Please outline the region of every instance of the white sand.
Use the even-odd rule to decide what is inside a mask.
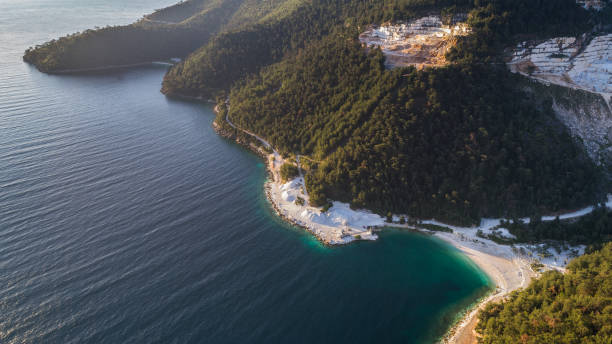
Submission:
[[[497,247],[498,251],[492,246],[488,246],[485,250],[483,246],[467,241],[460,241],[450,233],[438,233],[437,236],[450,243],[460,250],[472,260],[482,270],[493,280],[496,285],[496,290],[480,302],[477,306],[472,308],[452,330],[444,341],[446,343],[472,343],[476,342],[476,336],[474,330],[478,319],[476,314],[488,303],[500,300],[514,290],[525,287],[536,274],[531,270],[529,261],[518,257],[504,247]],[[485,252],[494,252],[494,254]]]
[[[333,202],[333,206],[326,212],[322,212],[321,208],[313,207],[308,204],[308,196],[305,191],[304,181],[302,177],[298,177],[284,184],[274,181],[269,181],[266,185],[267,193],[277,212],[286,219],[310,231],[325,244],[346,244],[356,239],[369,240],[378,239],[367,226],[384,226],[384,220],[379,216],[366,211],[359,211],[350,209],[349,205],[341,202]],[[270,166],[279,166],[278,159],[270,157]],[[304,205],[295,204],[298,197],[304,200]],[[273,171],[274,178],[278,180],[278,173]]]

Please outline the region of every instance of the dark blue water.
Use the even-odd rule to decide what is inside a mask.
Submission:
[[[139,68],[109,73],[74,76],[48,76],[21,62],[23,49],[60,35],[98,25],[127,23],[156,8],[170,4],[174,0],[140,1],[7,0],[0,2],[0,226],[0,343],[362,343],[383,342],[428,343],[443,335],[458,313],[487,290],[488,279],[457,251],[435,239],[418,234],[393,231],[383,233],[379,241],[334,248],[326,248],[301,230],[282,223],[270,210],[263,193],[264,166],[256,157],[214,134],[210,125],[214,117],[209,106],[169,100],[159,93],[164,67]]]

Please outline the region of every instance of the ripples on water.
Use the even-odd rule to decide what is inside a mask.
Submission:
[[[24,48],[61,35],[96,25],[126,23],[174,1],[78,1],[7,0],[0,3],[0,141],[0,343],[102,343],[199,342],[222,343],[263,342],[428,342],[443,332],[452,317],[485,289],[486,278],[454,250],[424,236],[393,232],[384,234],[381,241],[331,249],[320,246],[311,236],[280,222],[269,210],[261,189],[265,174],[262,163],[244,150],[216,136],[209,126],[214,117],[209,106],[168,100],[158,92],[164,68],[150,67],[109,73],[74,76],[45,76],[20,61]]]

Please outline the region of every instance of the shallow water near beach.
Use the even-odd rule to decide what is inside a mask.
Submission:
[[[472,262],[444,242],[422,234],[391,230],[383,232],[377,242],[362,242],[343,247],[327,248],[303,230],[289,226],[273,214],[264,196],[265,167],[257,157],[215,134],[210,125],[214,117],[210,105],[170,100],[158,93],[165,67],[147,67],[88,75],[46,76],[20,61],[23,50],[57,36],[95,26],[129,23],[151,10],[171,4],[175,0],[101,1],[54,0],[7,0],[0,3],[0,122],[0,343],[370,343],[374,342],[431,343],[444,334],[459,312],[489,290],[490,281]]]

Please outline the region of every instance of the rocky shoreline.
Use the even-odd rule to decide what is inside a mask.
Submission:
[[[257,147],[250,142],[247,142],[236,135],[230,130],[224,128],[220,125],[213,121],[212,125],[215,132],[220,136],[233,141],[239,145],[260,157],[266,164],[266,169],[269,180],[265,182],[264,187],[265,195],[275,214],[284,221],[302,229],[312,233],[307,227],[299,223],[294,219],[284,215],[279,206],[274,200],[271,194],[271,182],[273,184],[274,174],[267,163],[268,155],[261,147]],[[322,244],[326,246],[335,246],[324,240],[319,236],[315,234],[314,237]],[[215,106],[215,112],[217,112],[217,108]]]
[[[231,131],[235,130],[228,130],[217,124],[216,121],[213,121],[212,125],[215,132],[220,136],[233,141],[239,145],[255,154],[266,162],[269,154],[259,147],[256,147],[252,142],[248,142]],[[272,172],[266,164],[266,169],[269,175],[272,176]]]

